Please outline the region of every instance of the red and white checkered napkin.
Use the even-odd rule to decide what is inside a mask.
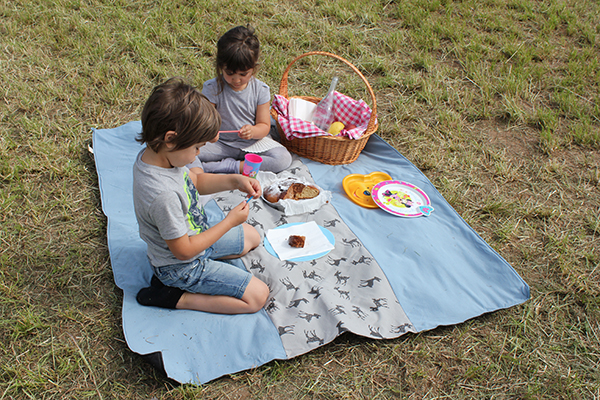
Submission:
[[[333,108],[335,117],[334,120],[344,123],[344,125],[353,124],[356,128],[349,130],[343,129],[339,136],[346,136],[352,139],[359,139],[363,135],[367,128],[372,111],[368,105],[362,100],[355,100],[338,92],[334,92],[334,104]],[[287,139],[290,140],[294,138],[304,138],[325,135],[330,135],[326,132],[321,130],[312,123],[290,116],[288,112],[288,106],[289,100],[281,95],[274,95],[273,107],[277,113],[278,121]]]

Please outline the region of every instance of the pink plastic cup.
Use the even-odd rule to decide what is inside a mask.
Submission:
[[[243,168],[243,175],[253,178],[255,178],[260,168],[262,161],[262,157],[256,154],[249,153],[245,155],[245,160]]]

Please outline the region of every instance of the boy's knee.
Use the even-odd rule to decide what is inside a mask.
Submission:
[[[245,254],[251,250],[257,247],[261,242],[261,237],[258,231],[254,227],[250,225],[245,223],[243,226],[244,232],[244,250],[243,254]]]
[[[261,309],[262,308],[263,308],[267,302],[270,292],[269,288],[264,282],[257,278],[257,279],[260,283],[260,289],[258,294],[257,295],[258,299],[258,303]]]
[[[269,293],[269,289],[267,285],[259,279],[253,276],[250,281],[244,295],[247,299],[246,300],[250,309],[249,312],[256,312],[263,308],[266,303],[268,299]]]

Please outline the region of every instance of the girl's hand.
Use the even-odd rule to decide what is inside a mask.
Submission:
[[[248,124],[243,126],[242,126],[239,131],[238,135],[241,139],[250,140],[248,139],[253,139],[253,126]]]
[[[247,204],[245,200],[233,208],[227,215],[225,219],[230,221],[235,226],[239,225],[246,221],[248,217],[250,208]]]

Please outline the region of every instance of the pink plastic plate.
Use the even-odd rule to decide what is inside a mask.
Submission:
[[[433,209],[429,198],[425,192],[416,186],[406,182],[391,180],[381,182],[375,185],[372,190],[372,197],[375,203],[383,210],[397,216],[408,217],[429,216]]]

